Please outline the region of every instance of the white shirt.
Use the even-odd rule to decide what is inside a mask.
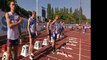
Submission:
[[[16,26],[12,28],[11,28],[7,26],[7,39],[15,40],[19,38],[19,35],[18,26]],[[14,14],[16,13],[12,14],[12,12],[8,12],[8,13],[10,17],[11,22],[13,23],[17,22],[18,18],[18,15]]]

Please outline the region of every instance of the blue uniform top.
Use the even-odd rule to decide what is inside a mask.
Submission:
[[[30,20],[30,29],[32,33],[36,31],[35,28],[36,30],[36,20],[31,17]]]
[[[60,22],[56,22],[53,26],[53,31],[54,29],[56,34],[60,33],[61,25],[61,23]]]

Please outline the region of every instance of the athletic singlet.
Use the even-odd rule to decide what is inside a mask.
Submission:
[[[31,17],[30,18],[30,29],[31,33],[35,33],[36,29],[35,31],[36,25],[36,20]]]
[[[7,39],[15,40],[19,38],[19,35],[18,26],[16,26],[12,28],[11,28],[7,26]],[[10,17],[11,22],[14,23],[18,21],[18,15],[14,13],[13,15],[12,12],[8,12],[8,13]]]
[[[61,31],[65,30],[64,29],[64,27],[61,23]]]
[[[53,26],[53,30],[54,29],[56,34],[58,34],[60,31],[61,27],[61,23],[60,22],[56,22]]]

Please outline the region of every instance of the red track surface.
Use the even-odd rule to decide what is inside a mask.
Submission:
[[[50,60],[91,60],[91,37],[90,37],[90,32],[84,34],[80,32],[77,32],[77,31],[69,31],[69,30],[66,31],[65,35],[69,36],[67,38],[69,38],[69,37],[74,37],[78,39],[76,40],[78,43],[74,43],[76,46],[65,45],[64,47],[69,47],[72,48],[72,50],[64,49],[63,48],[60,48],[60,51],[63,51],[65,53],[69,55],[69,54],[72,55],[72,57],[65,57],[64,55],[60,55],[60,54],[50,54],[50,53],[48,54],[44,54],[43,57],[41,57],[39,60],[44,60],[45,59],[47,60],[47,59],[50,59]],[[80,42],[79,42],[81,38],[81,54],[80,57],[79,57],[80,51],[79,51],[80,48],[79,46],[80,46]],[[80,59],[79,58],[80,58]]]
[[[63,39],[59,41],[58,40],[56,44],[56,48],[57,48],[61,51],[68,55],[71,55],[73,57],[65,57],[64,55],[56,54],[52,54],[50,53],[51,47],[52,46],[43,46],[43,48],[41,48],[41,49],[37,51],[38,50],[34,50],[35,55],[34,59],[37,60],[91,60],[91,55],[90,57],[91,53],[91,41],[90,32],[88,32],[84,34],[82,32],[74,31],[70,31],[68,28],[65,32],[65,35],[68,36]],[[72,43],[77,46],[68,45],[64,45],[64,47],[68,47],[72,48],[72,50],[64,49],[60,47],[65,43],[67,42],[65,41],[68,41],[70,37],[78,38],[76,40],[77,43]],[[37,39],[35,39],[35,41],[38,40],[42,41],[43,39],[47,37],[46,31],[39,33],[39,37],[38,35]],[[29,60],[29,58],[28,57],[24,57],[20,56],[21,48],[22,45],[19,47],[19,54],[20,60]],[[26,43],[28,39],[23,40],[26,42],[22,43],[25,44]],[[80,39],[81,41],[81,48],[80,45]],[[81,51],[81,55],[80,53]]]

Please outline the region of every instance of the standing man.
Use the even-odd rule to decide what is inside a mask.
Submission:
[[[49,42],[51,42],[51,28],[50,30],[51,19],[48,19],[47,26],[47,31]]]
[[[29,59],[33,60],[31,59],[33,59],[32,56],[34,56],[33,51],[34,39],[36,36],[36,12],[34,11],[32,11],[32,15],[28,20],[28,24],[27,29],[28,27],[29,40],[29,44],[30,42],[29,47]]]
[[[61,36],[59,37],[64,36],[64,21],[61,21],[61,25],[60,34]]]
[[[7,25],[7,58],[5,59],[10,60],[11,51],[13,51],[14,55],[14,59],[17,60],[18,60],[18,55],[17,57],[18,53],[17,55],[18,50],[18,46],[19,36],[19,31],[18,27],[19,27],[22,21],[22,18],[18,16],[15,12],[15,4],[16,6],[15,1],[10,1],[9,5],[10,9],[10,11],[5,14]],[[12,48],[13,46],[13,50]]]

